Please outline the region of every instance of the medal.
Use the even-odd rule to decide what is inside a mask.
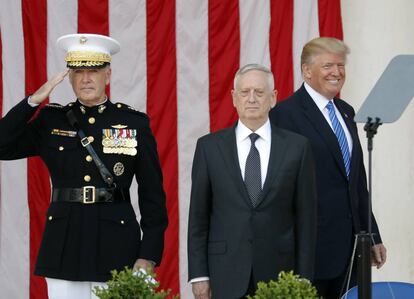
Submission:
[[[114,174],[117,176],[121,176],[124,172],[124,165],[120,162],[118,162],[114,165],[113,170]]]

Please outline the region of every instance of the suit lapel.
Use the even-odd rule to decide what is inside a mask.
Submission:
[[[235,184],[245,200],[249,206],[251,206],[251,202],[241,174],[239,159],[238,160],[237,146],[235,132],[235,125],[234,127],[224,130],[220,136],[218,145],[221,152],[227,168],[230,173]]]
[[[279,172],[279,168],[280,168],[285,156],[287,148],[287,142],[281,142],[282,138],[275,127],[272,124],[271,131],[271,146],[268,167],[267,172],[266,179],[264,183],[262,194],[257,204],[257,206],[265,199],[269,191],[271,186],[275,181]]]
[[[337,165],[340,169],[343,175],[347,177],[342,155],[338,141],[336,136],[332,129],[319,109],[311,97],[307,92],[303,85],[298,91],[298,93],[301,93],[298,99],[299,99],[300,103],[309,122],[313,125],[315,129],[319,134],[322,140],[324,140],[326,144],[333,156],[335,160]]]

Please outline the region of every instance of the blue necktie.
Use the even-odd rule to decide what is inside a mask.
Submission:
[[[328,110],[330,121],[331,119],[332,126],[336,136],[341,150],[344,163],[347,176],[348,177],[349,177],[350,169],[350,156],[348,144],[345,133],[335,113],[335,111],[334,106],[332,101],[329,101],[326,107]]]
[[[245,176],[244,178],[246,187],[251,201],[254,208],[256,206],[260,196],[262,189],[261,178],[261,174],[260,155],[255,145],[256,140],[260,137],[257,133],[253,133],[249,135],[251,142],[251,147],[246,161],[245,170]]]

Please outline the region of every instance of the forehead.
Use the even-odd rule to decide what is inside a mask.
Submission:
[[[326,53],[321,53],[314,56],[314,62],[323,64],[330,63],[344,63],[346,59],[345,57],[346,56],[342,54],[325,52]]]
[[[70,70],[70,73],[76,74],[83,73],[105,73],[107,69],[108,68],[75,68]]]
[[[250,70],[245,73],[240,75],[239,76],[237,86],[239,88],[248,88],[252,87],[257,88],[263,88],[267,87],[268,84],[267,75],[265,72],[258,70]]]

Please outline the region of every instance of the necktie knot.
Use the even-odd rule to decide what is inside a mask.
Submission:
[[[255,144],[256,140],[260,137],[259,135],[255,133],[251,133],[249,136],[250,139],[252,144]]]
[[[329,112],[334,111],[334,106],[332,101],[328,101],[328,105],[327,103],[326,108],[327,108]]]

